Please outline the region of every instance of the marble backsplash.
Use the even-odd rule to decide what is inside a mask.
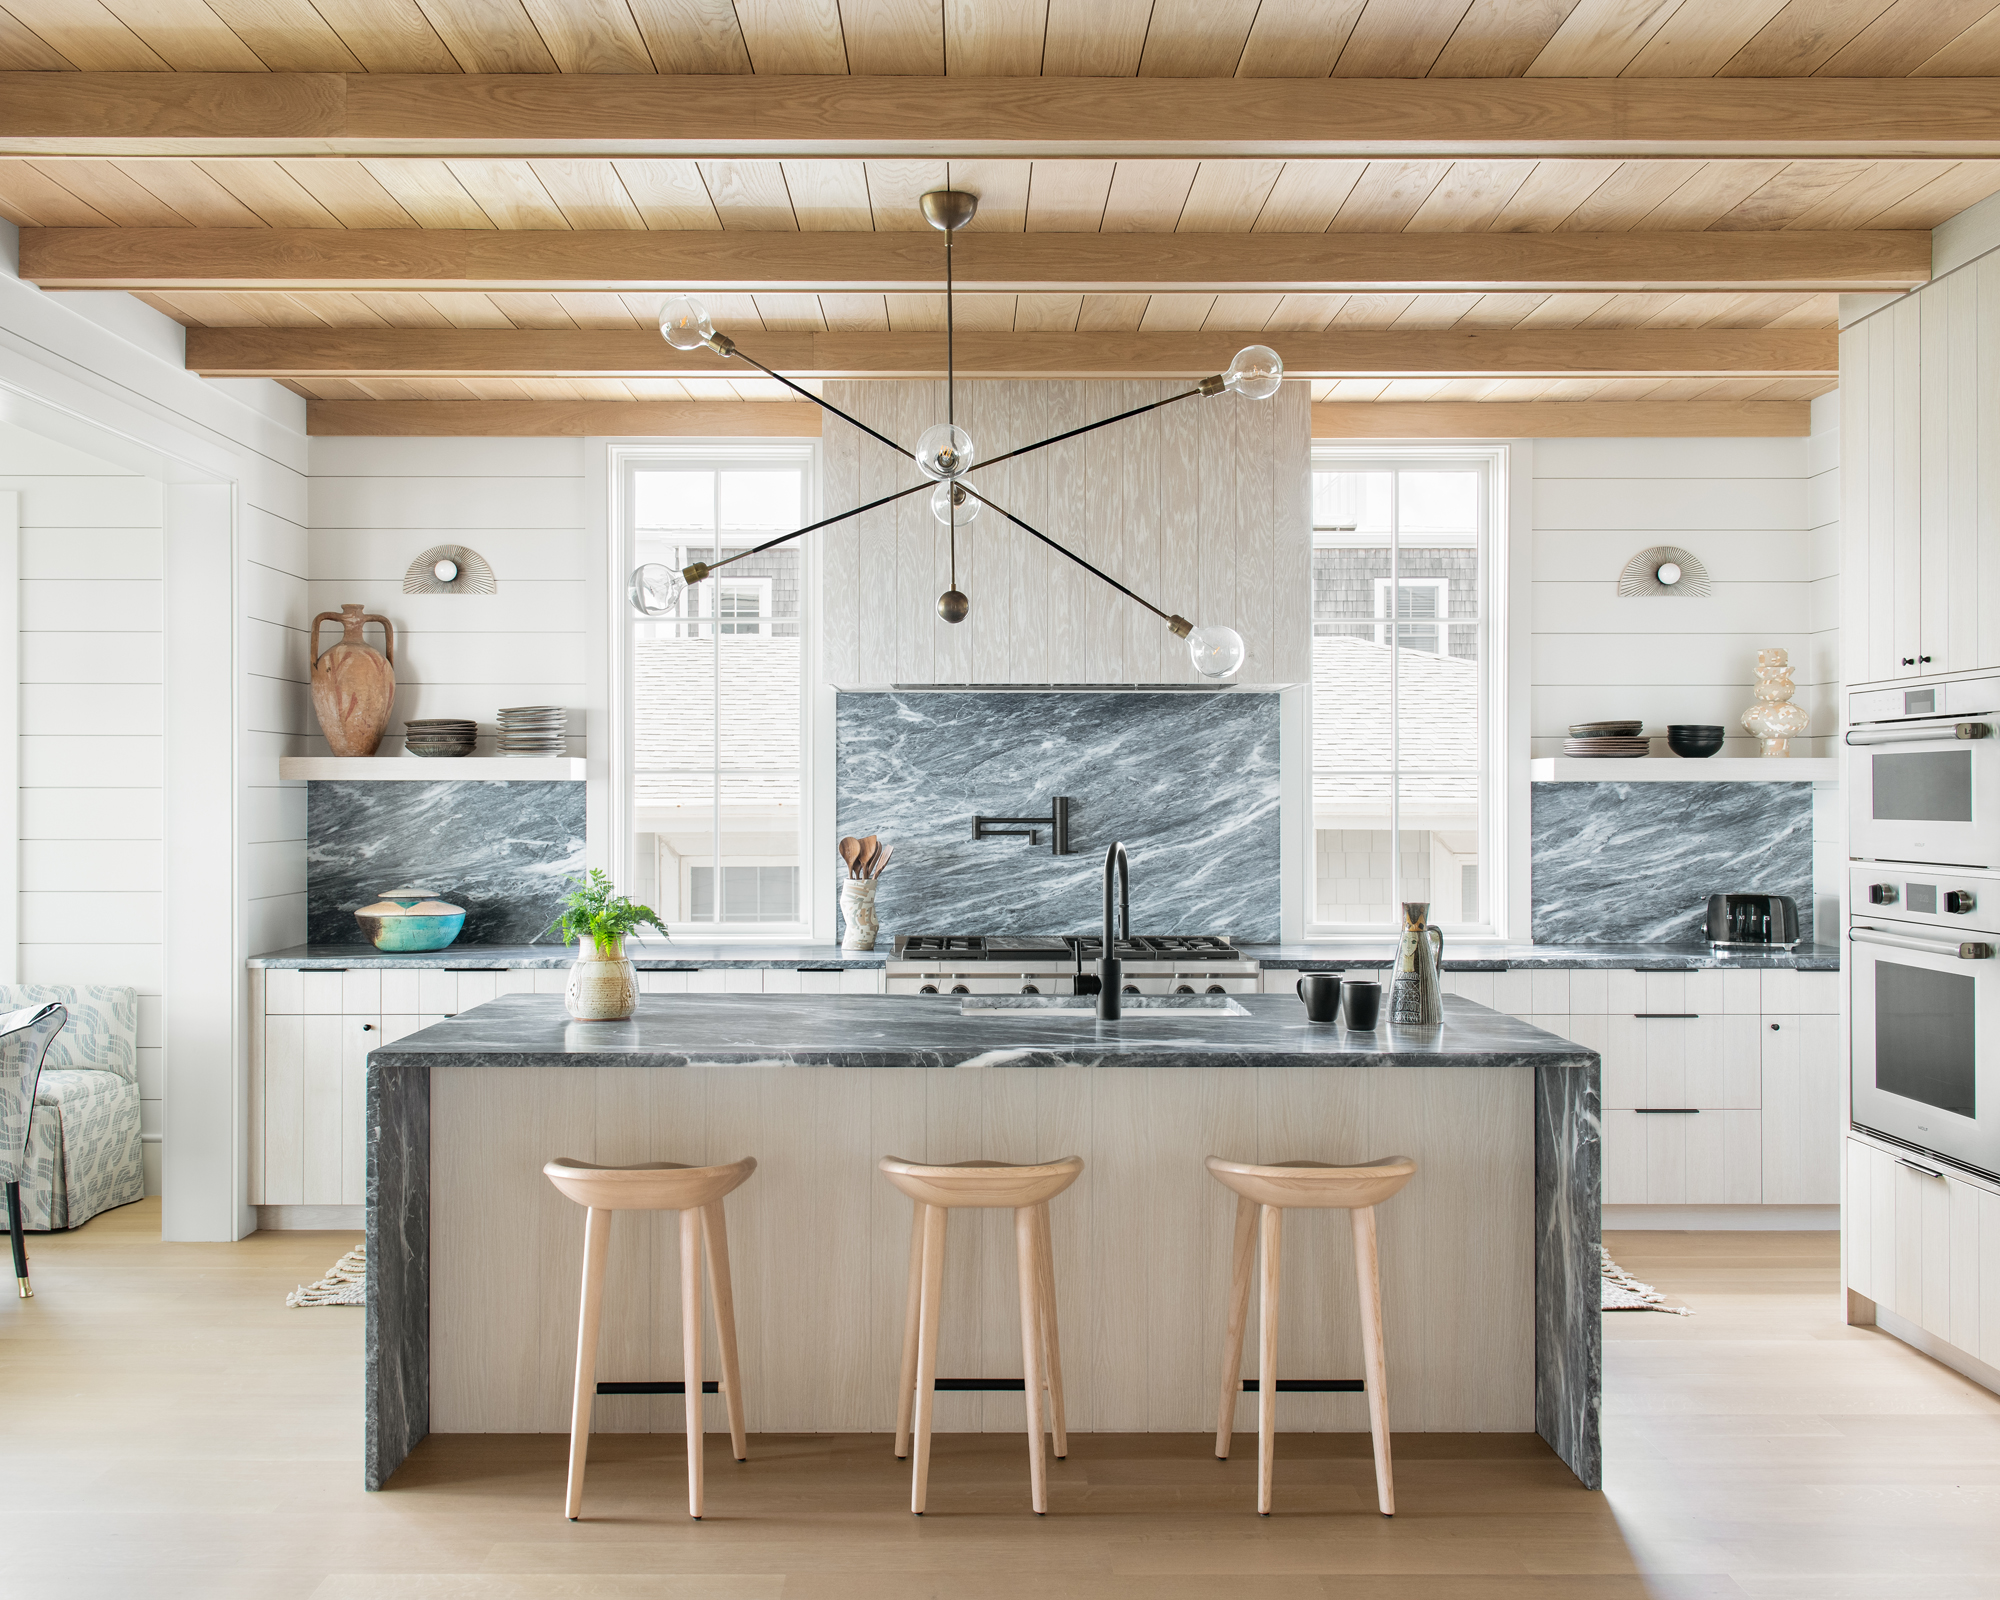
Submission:
[[[361,937],[352,913],[390,888],[429,887],[468,912],[457,945],[526,943],[538,937],[560,911],[565,881],[585,871],[585,785],[579,782],[446,780],[433,782],[308,782],[307,935],[311,943],[352,943]]]
[[[1718,891],[1784,894],[1797,903],[1802,943],[1813,943],[1813,796],[1809,782],[1636,783],[1610,781],[1532,784],[1532,933],[1535,943],[1703,942],[1707,896]]]
[[[893,863],[878,887],[879,949],[900,933],[1075,932],[1101,925],[1102,859],[1110,841],[1123,840],[1131,866],[1131,917],[1134,933],[1223,933],[1243,942],[1271,942],[1280,937],[1279,702],[1276,693],[924,691],[840,694],[836,714],[836,834],[879,837],[896,845]],[[1020,838],[972,839],[972,816],[1046,816],[1056,795],[1071,796],[1071,856],[1055,857],[1045,827],[1036,845]]]

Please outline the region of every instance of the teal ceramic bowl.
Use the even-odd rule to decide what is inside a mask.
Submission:
[[[461,931],[466,917],[465,910],[442,901],[434,890],[425,889],[394,889],[383,892],[383,899],[355,912],[362,932],[378,950],[390,953],[432,951],[449,947]]]

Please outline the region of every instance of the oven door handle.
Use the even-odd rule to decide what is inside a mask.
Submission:
[[[1856,747],[1907,743],[1980,740],[1990,736],[1991,729],[1984,722],[1959,722],[1951,725],[1936,725],[1920,728],[1866,729],[1849,730],[1844,737],[1845,744]]]
[[[1849,941],[1913,951],[1938,957],[1966,960],[1991,959],[1996,955],[1994,945],[1985,942],[1929,940],[1890,932],[1857,924],[1849,930]]]

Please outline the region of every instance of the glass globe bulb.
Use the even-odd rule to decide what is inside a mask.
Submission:
[[[1268,399],[1277,392],[1283,380],[1283,362],[1275,351],[1265,346],[1253,345],[1238,351],[1224,375],[1224,384],[1226,388],[1247,399]]]
[[[1211,625],[1195,629],[1188,637],[1188,646],[1192,664],[1201,675],[1215,679],[1225,678],[1236,672],[1245,661],[1246,649],[1241,636],[1232,628],[1222,625]]]
[[[447,558],[436,562],[433,569],[434,577],[442,583],[455,582],[459,575],[458,564]]]
[[[629,593],[632,605],[643,615],[655,617],[674,613],[686,585],[680,573],[669,566],[659,563],[646,563],[635,569],[631,578]]]
[[[968,525],[978,516],[981,509],[981,501],[961,484],[953,482],[942,482],[934,489],[930,498],[930,508],[938,521],[950,527],[954,522],[961,527]]]
[[[918,469],[925,475],[935,480],[947,480],[959,476],[972,466],[974,458],[974,446],[970,437],[965,431],[950,424],[937,424],[926,430],[919,438],[914,457]]]
[[[702,347],[715,330],[705,308],[699,301],[683,296],[669,298],[662,307],[659,320],[660,331],[668,343],[676,349],[691,351]]]

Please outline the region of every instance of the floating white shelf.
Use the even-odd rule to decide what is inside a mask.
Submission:
[[[1557,757],[1531,760],[1531,782],[1623,782],[1680,783],[1703,782],[1793,782],[1838,783],[1840,762],[1838,757],[1717,757],[1693,759],[1675,757],[1624,759]]]
[[[587,762],[581,757],[485,757],[431,758],[403,756],[359,758],[281,756],[279,766],[280,779],[356,781],[584,781]]]

